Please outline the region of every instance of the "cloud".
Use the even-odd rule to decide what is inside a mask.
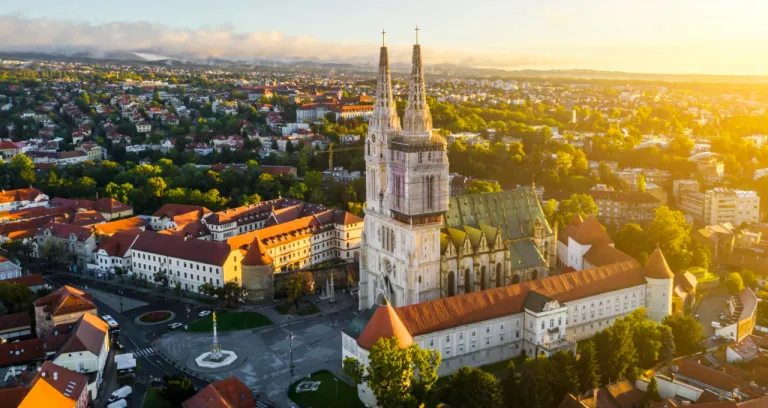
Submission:
[[[229,27],[205,27],[198,29],[184,29],[146,22],[119,22],[99,24],[77,21],[27,17],[17,14],[0,14],[0,51],[86,52],[96,55],[108,52],[134,52],[181,57],[251,59],[263,58],[293,60],[310,60],[375,63],[378,53],[378,44],[351,41],[347,42],[331,42],[308,36],[292,36],[276,31],[267,31],[240,33]],[[533,68],[560,65],[567,61],[532,52],[516,52],[509,50],[459,50],[425,46],[424,55],[426,64],[453,63],[486,67]],[[393,62],[410,62],[410,46],[389,46]]]

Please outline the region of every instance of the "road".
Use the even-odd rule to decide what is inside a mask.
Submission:
[[[139,325],[135,323],[135,318],[144,313],[157,310],[169,310],[177,314],[173,322],[189,323],[198,319],[198,313],[206,308],[175,301],[168,301],[160,295],[154,295],[134,290],[112,286],[108,282],[75,277],[70,275],[47,275],[45,278],[49,283],[58,287],[67,284],[86,290],[96,290],[117,296],[117,300],[123,295],[126,308],[130,299],[146,303],[146,305],[127,310],[120,310],[119,301],[104,302],[94,296],[100,314],[110,314],[121,325],[118,340],[124,348],[116,353],[133,352],[139,366],[137,380],[129,406],[133,408],[140,408],[147,388],[144,384],[152,377],[161,378],[166,375],[184,375],[190,378],[195,387],[201,388],[207,386],[207,382],[188,375],[165,362],[152,346],[152,340],[168,332],[168,322],[154,326]],[[107,373],[112,377],[104,381],[112,381],[111,388],[107,388],[103,395],[108,395],[117,387],[114,383],[114,373]],[[99,398],[100,402],[96,404],[97,408],[105,406],[106,398]]]

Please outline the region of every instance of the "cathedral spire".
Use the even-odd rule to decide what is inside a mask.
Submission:
[[[396,111],[396,107],[393,99],[390,70],[389,65],[388,50],[385,44],[385,36],[386,32],[382,29],[382,45],[380,52],[374,110],[371,120],[371,127],[382,127],[388,131],[400,131],[400,123]]]
[[[413,47],[412,68],[410,79],[408,98],[408,102],[404,117],[404,135],[410,137],[430,137],[432,129],[432,117],[426,99],[426,93],[423,69],[421,50],[418,40],[419,27],[417,26],[415,30],[416,34],[416,43]]]

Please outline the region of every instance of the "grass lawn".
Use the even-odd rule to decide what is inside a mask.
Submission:
[[[160,388],[150,388],[146,392],[142,406],[142,408],[172,408],[170,402],[167,401],[162,397]]]
[[[275,306],[275,310],[284,315],[288,314],[302,316],[314,314],[320,312],[320,309],[314,303],[308,302],[300,302],[298,312],[293,304],[289,302],[283,302]]]
[[[220,331],[230,331],[241,330],[265,326],[273,323],[265,316],[255,312],[230,312],[228,313],[217,313],[217,329]],[[212,315],[209,315],[188,325],[188,331],[193,332],[210,332],[213,330]]]
[[[335,375],[327,371],[319,371],[311,375],[311,381],[320,381],[321,383],[317,391],[308,391],[297,393],[295,389],[296,385],[306,380],[306,377],[292,384],[289,390],[289,398],[294,402],[301,407],[324,408],[342,407],[347,408],[363,408],[364,406],[357,396],[356,388],[339,379],[338,382],[338,400],[336,394]]]

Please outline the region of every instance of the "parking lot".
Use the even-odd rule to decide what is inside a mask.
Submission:
[[[709,292],[709,294],[700,300],[699,306],[695,313],[699,315],[698,319],[703,328],[704,337],[710,337],[714,335],[715,331],[711,324],[714,321],[720,322],[720,315],[727,310],[726,302],[730,297],[725,288],[717,288]]]

